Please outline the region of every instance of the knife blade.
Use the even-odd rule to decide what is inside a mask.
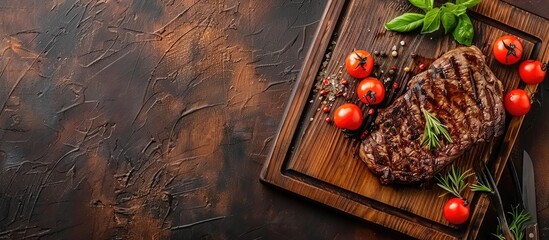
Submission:
[[[525,223],[525,235],[526,239],[531,240],[538,240],[539,238],[537,222],[537,216],[535,192],[535,186],[534,169],[531,157],[529,155],[525,150],[523,156],[523,166],[522,193],[522,198],[525,209],[530,215],[531,217],[529,221]]]

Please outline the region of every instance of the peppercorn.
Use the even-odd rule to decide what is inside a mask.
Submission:
[[[369,133],[368,130],[365,130],[361,135],[360,139],[361,138],[363,140],[366,138]]]
[[[424,69],[425,71],[425,67],[426,68],[424,64],[420,64],[419,66],[419,70],[423,71]]]
[[[322,81],[324,85],[329,85],[330,83],[329,79],[325,78],[326,79],[322,79],[324,80]]]
[[[368,111],[368,115],[373,115],[375,113],[375,109],[374,108],[370,108]]]
[[[393,89],[398,89],[399,88],[399,84],[397,82],[393,83],[393,87],[392,85]]]
[[[394,65],[390,67],[392,68],[390,69],[397,70],[397,66]]]
[[[396,51],[392,51],[391,55],[394,57],[397,57],[398,56],[398,52]]]
[[[375,56],[379,56],[380,52],[376,50],[375,49],[374,54]]]
[[[345,86],[349,85],[348,84],[348,81],[345,79],[341,79],[340,83]]]
[[[325,113],[329,113],[330,112],[330,108],[328,106],[324,106],[326,107],[323,107],[322,111]]]
[[[321,96],[327,95],[329,92],[329,90],[323,89],[325,90],[321,90],[320,93]]]
[[[332,122],[332,118],[330,117],[326,117],[325,122],[327,123],[331,123]]]
[[[389,72],[390,75],[394,75],[395,73],[396,72],[392,69],[390,69]]]

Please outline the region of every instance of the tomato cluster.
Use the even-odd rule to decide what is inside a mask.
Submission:
[[[499,38],[494,42],[493,51],[494,58],[499,62],[505,65],[511,65],[520,61],[522,57],[523,45],[517,37],[508,35]],[[531,107],[531,99],[528,93],[521,89],[513,89],[506,94],[504,98],[504,105],[507,111],[510,114],[514,116],[521,116],[527,114]],[[519,66],[518,70],[520,78],[527,84],[539,84],[545,79],[547,70],[547,64],[536,60],[524,60]]]
[[[363,80],[358,85],[356,91],[358,98],[362,102],[368,105],[375,105],[381,103],[385,97],[385,87],[382,82],[375,78],[369,77],[374,68],[374,58],[367,50],[355,50],[347,55],[345,63],[346,69],[350,76]],[[333,120],[336,126],[343,129],[352,130],[357,130],[362,126],[363,118],[363,113],[358,105],[351,103],[346,103],[335,109]]]

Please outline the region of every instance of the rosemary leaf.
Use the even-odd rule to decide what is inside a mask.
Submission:
[[[424,133],[422,140],[422,145],[426,145],[429,150],[435,148],[440,147],[440,140],[438,136],[441,135],[450,143],[454,142],[453,141],[448,131],[446,126],[440,122],[440,120],[426,110],[422,108],[422,111],[425,118],[426,122]]]
[[[525,212],[522,208],[519,212],[519,206],[515,206],[517,207],[512,207],[512,211],[508,213],[511,215],[511,221],[509,224],[509,228],[515,239],[520,240],[518,239],[523,239],[524,235],[523,236],[523,231],[525,227],[524,224],[528,221],[529,221],[531,217],[529,213]],[[505,239],[502,233],[501,223],[499,219],[498,217],[498,220],[499,223],[496,230],[496,234],[492,234],[499,239]]]
[[[510,213],[512,217],[512,220],[509,226],[510,231],[513,233],[515,239],[523,239],[523,231],[525,227],[524,224],[532,217],[528,214],[530,213],[525,212],[521,209],[519,213],[519,207],[517,207],[519,206],[513,207],[511,212]]]
[[[436,178],[438,181],[437,185],[448,192],[440,195],[440,197],[445,195],[449,193],[457,197],[462,198],[461,193],[467,186],[466,179],[473,174],[470,169],[463,172],[454,165],[452,165],[450,171],[446,174]]]
[[[478,182],[476,183],[475,183],[470,186],[471,190],[471,191],[480,192],[493,192],[493,190],[488,186],[482,183]]]

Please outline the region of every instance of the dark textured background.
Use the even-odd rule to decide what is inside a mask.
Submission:
[[[23,0],[2,0],[0,7],[0,239],[83,239],[87,238],[102,239],[348,239],[354,238],[373,239],[403,238],[396,233],[343,215],[259,183],[259,172],[270,151],[291,92],[327,1],[295,0],[153,0]],[[529,148],[536,164],[541,229],[547,236],[549,215],[548,204],[549,187],[541,185],[547,179],[549,150],[543,147],[547,141],[549,113],[545,97],[544,111],[537,105],[525,124]]]

